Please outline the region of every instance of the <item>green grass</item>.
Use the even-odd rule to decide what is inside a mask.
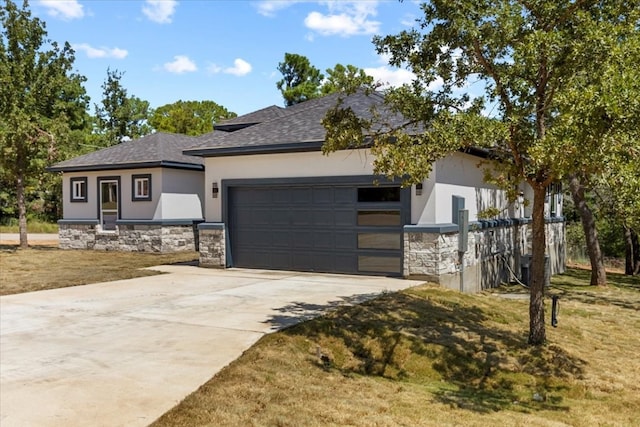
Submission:
[[[27,223],[27,233],[58,233],[58,227],[57,223],[53,223],[45,222],[37,220],[29,220]],[[4,225],[0,225],[0,233],[18,233],[19,231],[17,220],[13,219],[9,224]]]
[[[595,289],[588,286],[589,271],[569,270],[566,275],[554,277],[548,294],[561,294],[560,327],[547,329],[548,344],[537,348],[527,346],[528,318],[528,301],[502,298],[501,293],[523,292],[522,288],[508,288],[476,295],[467,295],[431,286],[424,286],[386,295],[361,305],[341,308],[323,317],[306,322],[265,337],[238,359],[157,421],[153,426],[235,426],[322,426],[326,425],[379,426],[417,425],[426,426],[484,426],[489,425],[534,426],[566,425],[579,426],[630,426],[640,419],[640,360],[637,356],[640,340],[640,282],[636,279],[611,273],[609,287]],[[547,299],[547,322],[551,302]]]

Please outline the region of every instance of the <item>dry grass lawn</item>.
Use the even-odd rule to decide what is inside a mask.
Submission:
[[[153,424],[157,426],[524,426],[636,426],[640,416],[640,279],[609,273],[610,286],[603,288],[588,287],[589,271],[571,268],[567,274],[554,277],[547,295],[559,295],[561,307],[558,328],[547,327],[548,345],[533,349],[526,345],[528,322],[526,292],[522,287],[511,287],[476,295],[466,295],[426,285],[398,293],[388,294],[362,305],[341,308],[330,314],[265,337],[243,355]],[[17,251],[15,245],[0,245],[0,295],[156,274],[140,267],[197,260],[197,253],[161,254],[84,251],[64,251],[44,245]],[[547,324],[551,303],[547,298]]]
[[[18,250],[17,245],[1,244],[0,249],[0,295],[4,295],[116,280],[159,274],[158,272],[140,269],[156,265],[198,260],[198,253],[194,251],[174,254],[132,253],[79,250],[61,250],[54,246],[38,245],[25,250]]]
[[[501,293],[524,294],[523,288],[508,288],[478,295],[469,295],[427,286],[387,295],[359,306],[342,308],[328,315],[265,337],[238,359],[152,425],[159,426],[565,426],[634,426],[640,419],[640,284],[639,279],[610,274],[610,287],[597,290],[588,286],[588,271],[573,269],[565,275],[555,277],[548,293],[560,295],[561,308],[558,328],[548,327],[548,345],[533,349],[526,345],[528,325],[528,303],[525,299],[507,298]]]

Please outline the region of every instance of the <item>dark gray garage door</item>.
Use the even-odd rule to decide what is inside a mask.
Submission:
[[[327,272],[402,275],[402,227],[405,222],[405,214],[403,210],[404,192],[397,186],[293,185],[271,186],[242,186],[230,188],[228,200],[228,222],[232,265],[239,267]]]

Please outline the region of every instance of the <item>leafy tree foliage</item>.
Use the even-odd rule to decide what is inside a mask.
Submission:
[[[276,83],[277,87],[281,92],[285,101],[285,106],[290,106],[311,99],[321,96],[320,87],[324,77],[320,71],[310,63],[309,59],[302,55],[290,53],[285,53],[284,61],[279,64],[277,69],[284,77]]]
[[[97,131],[104,139],[107,146],[114,145],[128,139],[135,139],[151,133],[151,128],[147,123],[149,112],[149,102],[133,96],[129,96],[126,89],[122,86],[121,81],[124,73],[114,70],[107,69],[107,76],[102,86],[103,92],[103,98],[100,105],[95,104],[95,110]]]
[[[630,149],[632,124],[639,119],[637,86],[622,78],[616,80],[623,85],[609,98],[589,75],[610,75],[618,71],[633,73],[627,65],[640,63],[637,52],[640,11],[635,0],[594,1],[550,0],[527,2],[512,0],[434,0],[422,5],[424,16],[416,29],[374,39],[378,52],[390,55],[390,65],[408,67],[416,76],[412,84],[389,90],[385,97],[388,107],[407,118],[407,125],[390,129],[373,120],[360,118],[339,105],[329,112],[325,120],[327,135],[325,150],[329,151],[366,143],[371,145],[377,171],[395,176],[408,176],[415,182],[427,177],[435,160],[462,149],[477,146],[487,149],[500,167],[486,177],[515,197],[518,183],[525,182],[532,188],[532,259],[529,316],[529,344],[540,345],[546,341],[544,317],[544,275],[545,235],[544,202],[547,187],[552,183],[583,170],[590,175],[602,157]],[[486,89],[483,95],[471,95],[467,88],[471,81],[484,82]],[[622,99],[632,100],[629,104],[615,105]]]
[[[608,159],[607,163],[616,166],[608,169],[604,175],[599,175],[593,192],[597,195],[598,201],[597,208],[602,219],[607,221],[609,232],[612,228],[618,232],[613,235],[622,236],[625,260],[625,274],[632,275],[640,275],[640,244],[638,235],[640,231],[640,167],[637,162],[640,157],[640,139],[638,139],[635,150],[631,150],[627,153],[622,154],[623,159]]]
[[[326,70],[327,76],[321,87],[321,93],[325,95],[337,92],[345,92],[349,93],[354,91],[361,87],[370,87],[373,85],[374,81],[372,76],[366,74],[364,70],[349,64],[345,66],[337,63],[333,69],[330,68]]]
[[[174,103],[164,105],[154,110],[149,119],[149,124],[157,131],[176,133],[195,136],[207,133],[213,131],[213,124],[218,121],[236,117],[236,113],[230,112],[224,107],[212,101],[184,101],[180,100]]]
[[[599,71],[579,73],[566,77],[563,89],[556,98],[559,110],[567,113],[556,117],[552,132],[555,138],[565,142],[560,145],[572,149],[559,158],[559,166],[571,171],[568,178],[572,195],[581,217],[587,247],[592,269],[591,285],[606,285],[606,277],[596,224],[596,215],[605,213],[604,207],[589,203],[585,195],[590,190],[608,187],[619,179],[620,175],[626,175],[628,179],[622,181],[633,182],[632,176],[625,172],[640,152],[640,132],[636,115],[640,108],[640,72],[637,65],[640,55],[640,38],[637,32],[621,33],[615,15],[610,15],[596,26],[582,29],[577,50]],[[634,202],[630,201],[627,206],[632,206]],[[637,14],[635,19],[638,26]]]
[[[57,43],[48,41],[44,22],[36,18],[32,18],[26,0],[21,10],[12,1],[6,1],[4,7],[0,8],[0,20],[2,27],[0,42],[0,115],[1,179],[3,183],[11,183],[15,190],[20,232],[20,247],[27,248],[27,200],[41,189],[45,178],[44,167],[59,159],[69,130],[82,128],[85,124],[88,99],[82,84],[86,78],[72,72],[74,57],[73,51],[67,42],[61,48]],[[1,198],[11,200],[12,194],[3,192]]]

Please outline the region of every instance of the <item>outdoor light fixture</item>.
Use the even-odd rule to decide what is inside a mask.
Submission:
[[[416,195],[421,197],[423,189],[423,185],[422,183],[418,183],[417,185],[416,183]]]
[[[218,198],[219,191],[218,184],[217,182],[213,182],[212,185],[212,197],[214,198]]]

